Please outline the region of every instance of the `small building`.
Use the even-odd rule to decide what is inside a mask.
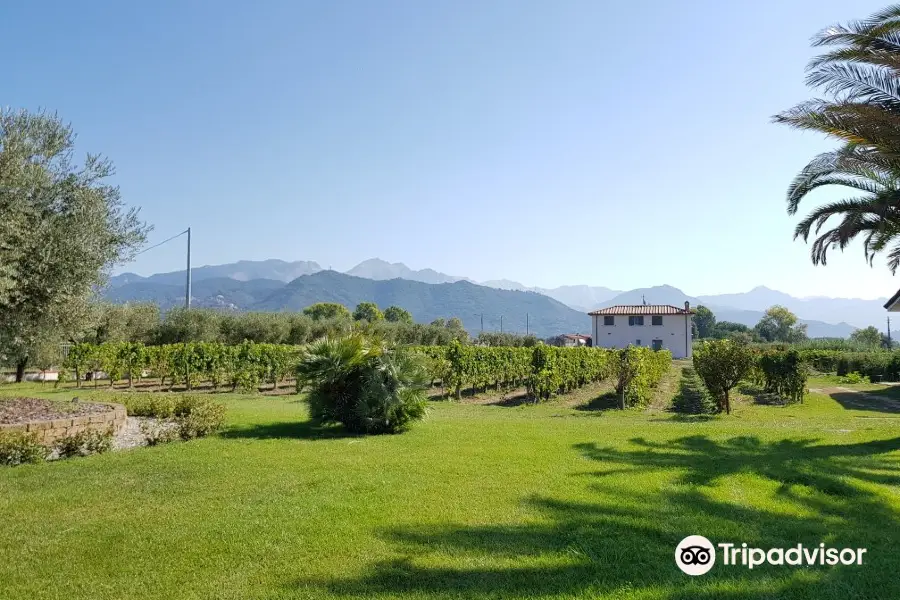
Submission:
[[[591,346],[591,338],[592,337],[580,334],[564,334],[559,337],[562,347],[570,347]]]
[[[695,312],[690,307],[689,302],[685,302],[684,308],[667,305],[618,305],[588,313],[592,318],[592,338],[594,347],[611,348],[625,348],[630,345],[650,347],[655,350],[669,350],[674,358],[690,358],[692,354],[692,338],[691,317]]]

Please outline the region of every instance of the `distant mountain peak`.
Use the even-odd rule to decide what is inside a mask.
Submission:
[[[466,279],[463,277],[451,276],[428,268],[420,270],[414,270],[402,263],[392,263],[377,257],[365,260],[348,270],[346,274],[359,277],[376,280],[404,279],[434,284],[441,283],[450,283]]]

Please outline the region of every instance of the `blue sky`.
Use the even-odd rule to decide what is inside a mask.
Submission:
[[[693,294],[743,291],[762,284],[797,295],[875,297],[893,294],[898,284],[880,260],[869,269],[858,245],[818,269],[810,264],[806,245],[791,240],[795,219],[785,215],[784,192],[792,176],[815,154],[835,145],[820,137],[770,124],[771,115],[813,95],[802,83],[812,34],[830,24],[867,16],[887,1],[808,0],[740,2],[459,1],[260,2],[17,2],[4,6],[0,29],[0,51],[5,57],[2,100],[7,106],[56,110],[79,133],[79,150],[105,153],[115,162],[123,197],[155,225],[151,243],[193,226],[195,265],[249,259],[313,260],[343,271],[372,256],[481,280],[507,277],[531,285],[591,284],[623,289],[668,283]],[[145,274],[182,268],[183,246],[172,243],[146,253],[123,269]]]

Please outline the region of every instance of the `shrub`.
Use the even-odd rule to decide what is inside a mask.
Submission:
[[[792,349],[785,351],[767,351],[760,356],[757,364],[762,373],[764,381],[764,388],[766,392],[775,394],[786,401],[802,401],[806,391],[808,366],[804,364],[798,351]]]
[[[754,358],[751,349],[745,344],[732,340],[721,340],[705,341],[698,345],[693,355],[693,364],[696,371],[717,403],[719,410],[730,414],[731,410],[730,399],[730,391],[743,379],[747,376],[754,364]]]
[[[673,411],[684,414],[712,414],[717,412],[716,404],[694,369],[689,367],[683,369],[678,391],[673,399]]]
[[[169,419],[175,416],[176,408],[179,403],[189,402],[193,396],[188,395],[182,396],[171,394],[156,394],[141,393],[137,394],[124,394],[115,396],[112,401],[125,405],[128,415]]]
[[[620,398],[620,408],[642,406],[649,402],[652,394],[652,390],[671,366],[671,353],[667,351],[654,351],[646,347],[630,346],[623,350],[615,351],[617,357],[612,362],[612,368],[617,379],[616,392]]]
[[[91,454],[104,453],[112,449],[114,433],[111,427],[107,431],[87,430],[68,436],[58,439],[55,444],[55,448],[61,458],[68,458],[78,456],[86,456]]]
[[[529,380],[530,395],[537,400],[547,399],[560,388],[562,381],[556,363],[557,355],[551,346],[542,345],[535,347],[532,354],[531,369],[531,376]]]
[[[297,378],[310,388],[308,399],[312,416],[324,422],[342,423],[348,431],[360,433],[393,433],[405,430],[414,421],[424,417],[426,402],[425,389],[428,381],[422,357],[414,353],[390,351],[381,342],[369,340],[358,334],[337,339],[325,339],[312,343],[306,350],[297,369]]]
[[[146,440],[148,446],[153,446],[174,441],[178,436],[177,428],[171,423],[155,420],[147,420],[140,423],[140,430]]]
[[[862,375],[858,372],[851,372],[844,376],[839,377],[839,382],[846,384],[859,384],[863,383],[866,384],[870,383],[870,379],[868,376]]]
[[[147,439],[149,445],[172,441],[176,435],[186,440],[209,435],[221,429],[224,424],[226,408],[223,404],[214,401],[205,395],[191,394],[141,394],[123,394],[115,397],[114,401],[124,405],[129,415],[147,417],[170,422],[174,419],[174,424],[168,423],[141,424],[141,430]]]
[[[205,437],[220,430],[224,424],[226,410],[224,405],[208,401],[191,405],[189,409],[177,415],[175,428],[180,438],[186,441],[194,438]]]
[[[31,464],[43,462],[48,456],[50,451],[47,447],[39,443],[37,435],[33,433],[14,433],[0,432],[0,465],[14,466],[22,464]]]

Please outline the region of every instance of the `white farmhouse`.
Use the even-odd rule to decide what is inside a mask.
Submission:
[[[594,311],[589,313],[592,318],[593,345],[597,347],[612,348],[624,348],[630,345],[651,347],[656,350],[668,349],[674,358],[690,358],[692,354],[691,316],[695,311],[691,310],[689,303],[685,302],[684,309],[669,305],[620,305]]]

